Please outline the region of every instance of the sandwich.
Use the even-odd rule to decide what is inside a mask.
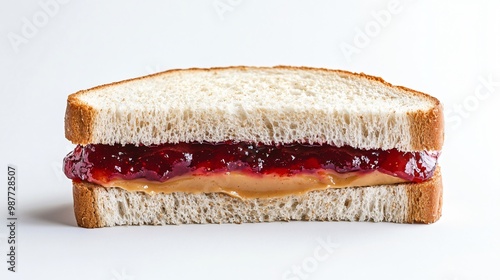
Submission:
[[[201,223],[239,223],[301,220],[306,221],[360,221],[410,223],[433,223],[441,217],[442,193],[441,173],[438,163],[444,135],[443,109],[439,100],[421,92],[388,83],[378,77],[338,70],[289,66],[261,67],[239,67],[178,69],[96,87],[68,95],[65,119],[65,137],[77,146],[64,159],[64,174],[72,180],[75,217],[79,227],[92,228],[125,225],[155,225]]]

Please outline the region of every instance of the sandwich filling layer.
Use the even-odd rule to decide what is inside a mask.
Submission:
[[[375,171],[367,173],[353,172],[342,174],[337,173],[334,171],[320,171],[313,173],[298,174],[291,176],[282,176],[270,174],[256,175],[252,175],[237,171],[219,174],[205,175],[181,175],[163,182],[158,182],[141,179],[125,180],[113,180],[100,184],[106,187],[118,187],[130,191],[142,191],[150,194],[159,193],[171,193],[175,192],[194,193],[224,193],[234,197],[244,199],[261,198],[282,197],[288,195],[300,195],[310,191],[319,190],[323,190],[331,188],[343,188],[355,186],[360,186],[384,184],[392,184],[406,181],[405,180]]]
[[[384,184],[391,184],[401,182],[421,182],[431,178],[437,165],[439,153],[434,151],[402,152],[395,149],[387,150],[373,149],[369,150],[352,148],[348,146],[340,147],[324,144],[306,144],[298,143],[271,145],[229,141],[218,143],[188,143],[166,144],[150,146],[89,144],[84,146],[79,145],[64,158],[64,171],[67,177],[76,181],[87,181],[107,187],[119,187],[132,191],[159,192],[221,192],[241,198],[282,196],[321,189]]]

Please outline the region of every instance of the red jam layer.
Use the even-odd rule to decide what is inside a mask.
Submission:
[[[432,177],[437,164],[439,152],[401,152],[395,149],[387,150],[368,150],[356,149],[348,146],[338,147],[327,145],[313,145],[296,143],[283,145],[267,145],[244,142],[226,142],[222,143],[184,143],[149,146],[92,144],[84,146],[79,145],[64,158],[64,172],[69,179],[93,182],[107,182],[113,179],[124,179],[128,180],[142,178],[149,180],[162,182],[174,177],[188,173],[205,174],[220,172],[241,171],[262,174],[277,174],[281,176],[288,176],[302,172],[313,172],[319,169],[326,169],[333,170],[339,173],[378,171],[413,182],[420,182]]]

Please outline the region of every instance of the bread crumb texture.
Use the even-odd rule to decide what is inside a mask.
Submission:
[[[196,194],[178,193],[150,195],[142,192],[128,192],[118,188],[96,188],[98,212],[103,226],[126,225],[153,225],[199,223],[234,223],[300,220],[335,221],[343,220],[350,221],[379,221],[402,222],[406,221],[407,205],[407,199],[405,187],[388,186],[386,187],[371,187],[336,189],[310,192],[304,195],[267,199],[251,199],[243,200],[218,193],[200,193]]]
[[[70,96],[72,106],[79,103],[86,110],[92,110],[91,114],[81,113],[77,116],[90,115],[85,125],[80,118],[75,125],[67,118],[66,131],[78,126],[78,130],[89,135],[73,135],[68,138],[74,142],[112,144],[118,143],[151,144],[203,141],[217,142],[228,140],[273,143],[303,142],[332,144],[338,146],[348,145],[358,148],[377,148],[386,149],[395,148],[405,151],[415,150],[417,143],[412,143],[412,115],[440,107],[439,101],[425,94],[388,84],[379,78],[344,71],[297,67],[232,67],[225,68],[173,70],[139,78],[102,86],[79,92]],[[437,146],[430,144],[426,148],[439,150]]]

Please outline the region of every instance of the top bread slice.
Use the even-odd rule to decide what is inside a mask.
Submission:
[[[315,68],[282,66],[270,67],[237,67],[171,70],[147,76],[109,84],[77,92],[68,97],[65,124],[66,138],[77,144],[142,144],[146,145],[183,142],[217,142],[230,140],[269,143],[289,143],[293,142],[324,143],[339,146],[349,145],[355,148],[370,149],[397,149],[401,151],[440,150],[443,142],[443,117],[442,106],[437,99],[426,94],[403,87],[391,85],[380,78],[346,71]]]

